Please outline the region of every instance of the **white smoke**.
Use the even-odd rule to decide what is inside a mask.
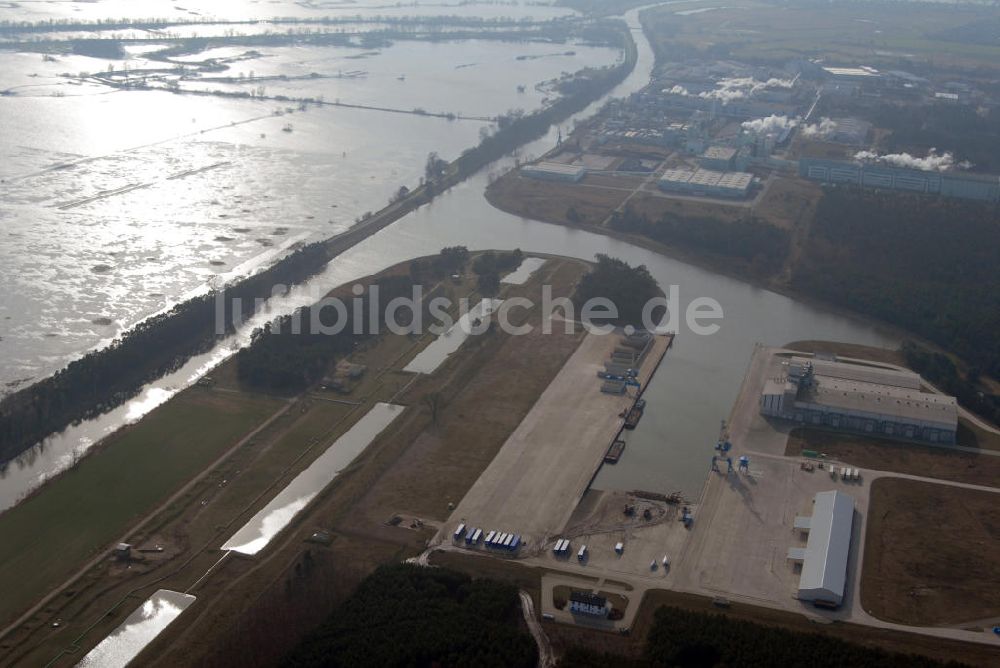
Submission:
[[[778,134],[788,129],[796,127],[800,121],[796,119],[781,115],[772,115],[765,118],[761,118],[743,122],[742,125],[743,129],[758,134]]]
[[[690,94],[688,90],[684,87],[680,85],[675,85],[669,89],[665,89],[663,92],[670,94],[685,96],[689,96]]]
[[[708,99],[719,99],[725,104],[733,100],[747,98],[760,91],[769,88],[791,88],[794,84],[794,80],[772,78],[765,81],[760,81],[752,77],[723,79],[718,82],[715,90],[699,93],[700,97]]]
[[[826,117],[822,117],[819,123],[815,124],[810,124],[803,127],[801,131],[804,136],[811,137],[816,137],[824,139],[831,137],[836,131],[838,127],[837,122],[830,118]]]
[[[861,151],[855,154],[855,160],[878,163],[894,166],[921,170],[942,172],[949,171],[957,167],[961,169],[970,169],[973,165],[966,160],[955,164],[954,155],[950,152],[938,153],[935,148],[931,148],[925,158],[919,158],[907,153],[886,154],[882,155],[872,151]]]

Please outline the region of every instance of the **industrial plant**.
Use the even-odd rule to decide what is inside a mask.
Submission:
[[[782,365],[783,375],[767,380],[760,397],[760,410],[762,415],[805,424],[861,433],[874,434],[928,443],[955,443],[957,431],[957,403],[954,397],[921,391],[921,378],[913,372],[886,369],[832,359],[827,360],[793,357]]]

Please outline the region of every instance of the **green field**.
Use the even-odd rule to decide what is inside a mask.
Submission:
[[[0,515],[0,623],[5,623],[79,568],[90,558],[126,532],[131,525],[280,408],[283,402],[267,398],[217,392],[197,388],[182,393],[136,424],[111,437],[98,456],[85,458],[74,468],[19,505]]]

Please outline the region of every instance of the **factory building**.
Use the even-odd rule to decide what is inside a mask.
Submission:
[[[721,171],[728,171],[732,169],[737,150],[726,146],[709,146],[702,154],[699,158],[699,164],[705,169]]]
[[[800,424],[929,443],[954,443],[957,435],[957,403],[954,397],[922,392],[920,388],[920,377],[915,373],[842,362],[794,357],[783,368],[783,375],[767,381],[760,397],[760,411],[762,415],[793,421]]]
[[[927,171],[858,162],[803,158],[799,160],[799,173],[802,177],[828,184],[846,183],[864,187],[906,191],[934,195],[991,202],[1000,202],[1000,176],[950,172]]]
[[[802,567],[798,589],[798,599],[827,607],[838,607],[842,603],[846,587],[847,573],[854,514],[854,502],[852,497],[839,491],[829,491],[816,494],[813,503],[813,514],[808,517],[795,517],[794,529],[808,532],[806,548],[790,548],[788,554],[789,560],[802,562]]]
[[[705,169],[694,170],[681,168],[667,169],[659,181],[659,188],[664,191],[710,197],[741,198],[747,197],[753,181],[752,174],[741,172],[722,172]]]
[[[587,172],[587,167],[580,165],[571,165],[555,162],[543,162],[545,161],[522,167],[521,172],[524,176],[531,178],[542,180],[573,182],[578,182],[583,179]]]

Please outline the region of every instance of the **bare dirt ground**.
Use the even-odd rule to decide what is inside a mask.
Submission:
[[[994,493],[945,486],[910,480],[884,478],[872,484],[862,577],[861,597],[864,608],[880,618],[915,625],[957,624],[1000,616],[1000,513],[997,509],[1000,496]]]
[[[986,486],[996,485],[1000,479],[1000,457],[987,454],[979,454],[920,445],[810,429],[795,429],[790,433],[785,454],[791,456],[799,456],[803,450],[811,450],[828,455],[830,459],[845,462],[867,469],[896,472]]]
[[[803,633],[817,633],[868,646],[906,654],[918,654],[945,662],[956,661],[979,666],[990,666],[995,664],[995,648],[950,640],[849,623],[817,624],[805,616],[790,612],[732,601],[724,609],[713,605],[713,599],[688,593],[662,590],[650,590],[645,596],[632,629],[632,640],[637,640],[645,637],[651,627],[655,611],[662,606],[671,606],[694,611],[724,615],[729,618],[751,621],[755,623],[786,628]]]
[[[556,224],[572,225],[580,223],[591,225],[600,225],[614,209],[622,203],[629,193],[624,190],[584,187],[577,184],[546,181],[524,178],[516,173],[511,173],[492,184],[487,192],[487,197],[494,206],[514,214]],[[578,219],[572,220],[567,216],[571,208],[577,212]]]
[[[754,215],[774,225],[784,229],[793,230],[804,225],[811,220],[823,192],[819,185],[802,179],[776,176],[772,179],[767,191],[759,204],[755,207]]]
[[[630,205],[635,211],[651,220],[658,220],[665,214],[686,218],[720,220],[726,222],[736,222],[747,217],[748,211],[745,207],[718,203],[714,201],[701,201],[693,197],[681,198],[665,197],[655,193],[641,192],[630,201]]]
[[[808,340],[804,341],[795,341],[782,346],[788,349],[810,353],[824,352],[846,357],[851,357],[898,365],[905,365],[905,361],[900,353],[894,349],[879,348],[865,345],[826,341]]]

